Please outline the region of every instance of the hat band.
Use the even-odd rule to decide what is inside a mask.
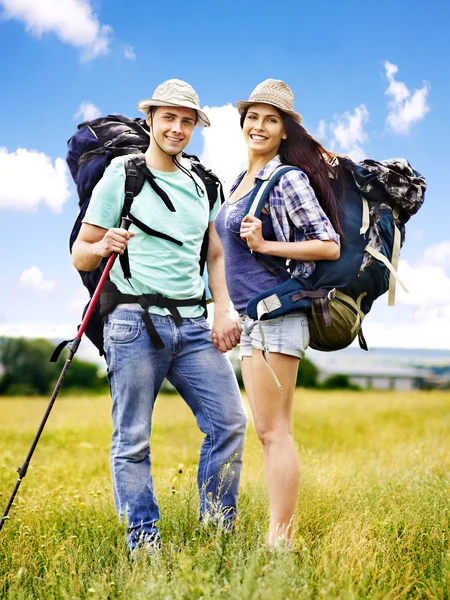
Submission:
[[[171,104],[184,103],[188,102],[191,105],[197,106],[197,104],[193,99],[186,96],[180,95],[175,96],[177,97],[165,98],[155,98],[155,100],[157,100],[161,102],[170,102]]]
[[[279,99],[270,98],[266,96],[259,96],[255,95],[255,96],[249,98],[248,103],[265,103],[273,105],[285,111],[290,112],[294,112],[293,107],[289,107],[288,104]]]

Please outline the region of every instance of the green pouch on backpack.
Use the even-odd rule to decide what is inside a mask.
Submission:
[[[364,338],[361,327],[365,315],[360,307],[361,301],[366,294],[361,294],[356,301],[349,296],[337,290],[332,290],[326,299],[313,299],[309,320],[310,347],[320,351],[333,351],[342,349],[348,347],[354,340],[358,336],[362,348],[367,350],[367,345]],[[327,303],[329,316],[331,320],[331,325],[326,323],[322,309],[324,301]]]

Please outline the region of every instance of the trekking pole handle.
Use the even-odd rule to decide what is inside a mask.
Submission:
[[[79,328],[75,339],[81,340],[81,338],[85,330],[93,311],[101,293],[104,283],[107,278],[116,259],[118,254],[114,253],[109,258],[104,269],[95,291],[92,297],[82,322]],[[128,217],[122,217],[120,225],[120,228],[128,230],[132,222]]]
[[[120,225],[120,228],[127,230],[128,230],[130,226],[132,223],[131,219],[130,219],[127,217],[122,217]]]

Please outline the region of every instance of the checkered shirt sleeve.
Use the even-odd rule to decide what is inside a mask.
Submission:
[[[340,240],[331,223],[321,207],[309,182],[307,175],[303,171],[293,170],[283,175],[272,190],[269,201],[269,210],[275,234],[278,241],[291,242],[310,240],[330,240],[340,244]],[[293,274],[294,277],[308,277],[315,270],[315,262],[298,262]]]

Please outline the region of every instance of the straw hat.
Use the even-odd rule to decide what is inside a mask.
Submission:
[[[198,116],[197,125],[201,127],[209,127],[210,123],[209,119],[199,106],[199,98],[193,87],[181,80],[177,79],[170,79],[159,85],[155,90],[152,98],[142,100],[137,104],[137,108],[147,116],[149,108],[160,106],[177,106],[190,108],[196,110]]]
[[[300,124],[302,120],[302,115],[294,111],[294,97],[292,91],[286,83],[280,80],[271,79],[267,79],[253,89],[248,101],[237,101],[236,106],[241,115],[251,104],[261,103],[268,104],[273,106],[292,117]]]

